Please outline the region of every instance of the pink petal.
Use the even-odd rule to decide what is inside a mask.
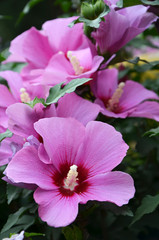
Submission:
[[[85,132],[85,129],[83,125],[79,122],[72,118],[60,118],[54,117],[52,118],[48,118],[42,119],[35,123],[34,126],[36,130],[42,137],[44,142],[44,146],[47,153],[52,162],[56,167],[58,169],[61,164],[68,164],[72,165],[76,156],[79,146],[83,140]]]
[[[0,106],[3,107],[7,107],[12,104],[15,103],[15,99],[14,98],[7,87],[4,85],[0,84]]]
[[[40,205],[38,211],[39,209],[39,215],[42,220],[46,222],[49,226],[58,227],[63,227],[68,225],[74,221],[77,216],[78,212],[78,201],[79,203],[78,195],[74,194],[73,196],[69,197],[62,197],[57,190],[50,191],[46,191],[39,188],[35,191],[34,196],[34,198],[36,202]]]
[[[43,75],[43,79],[42,84],[48,84],[52,86],[61,82],[62,82],[66,81],[69,75],[73,75],[74,73],[74,72],[73,68],[71,64],[66,58],[63,54],[57,53],[59,54],[54,55],[50,61],[48,66],[47,66]]]
[[[159,98],[155,92],[148,90],[145,88],[139,83],[129,80],[127,80],[125,85],[123,93],[120,99],[120,105],[123,109],[123,111],[126,111],[133,107],[134,107],[142,102],[142,101],[150,99],[159,99]]]
[[[26,31],[18,36],[12,41],[11,40],[11,45],[9,49],[9,50],[11,53],[11,54],[5,62],[4,60],[4,63],[11,62],[25,62],[26,60],[23,53],[23,44],[24,40],[27,35],[29,31],[30,30]]]
[[[114,203],[118,205],[118,206],[122,206],[123,204],[127,204],[130,199],[134,196],[135,191],[133,179],[132,180],[131,176],[125,173],[116,171],[117,172],[111,172],[104,174],[98,175],[89,179],[88,180],[88,181],[90,185],[87,191],[87,192],[84,193],[80,195],[81,201],[83,203],[87,202],[89,200],[106,201]]]
[[[90,176],[93,176],[97,174],[105,173],[111,170],[117,166],[122,160],[125,156],[128,148],[127,144],[123,141],[121,134],[118,132],[111,126],[105,123],[100,122],[96,122],[90,121],[86,126],[86,133],[85,138],[82,145],[81,146],[76,159],[75,164],[77,163],[77,165],[81,164],[84,168],[88,169],[89,171]]]
[[[107,69],[103,71],[100,71],[97,76],[97,89],[95,95],[99,98],[103,100],[107,100],[107,99],[111,98],[118,85],[118,73],[117,69],[113,68],[111,69]]]
[[[32,63],[37,67],[40,68],[45,68],[53,54],[53,51],[48,41],[47,37],[41,34],[40,31],[36,30],[33,26],[28,32],[27,36],[24,40],[23,47],[23,51],[24,55],[27,60],[28,61]]]
[[[100,27],[97,31],[92,33],[93,38],[94,37],[98,44],[100,48],[101,53],[106,53],[108,50],[111,54],[117,51],[120,47],[120,42],[124,35],[129,25],[129,23],[126,18],[126,17],[118,13],[118,11],[116,11],[113,9],[111,9],[111,10],[107,16],[105,17],[105,21],[103,22],[101,22]]]
[[[78,17],[72,17],[70,18],[59,18],[54,20],[48,21],[43,25],[44,33],[48,36],[49,42],[52,47],[56,49],[57,53],[58,51],[62,51],[65,53],[70,50],[74,50],[81,49],[88,46],[87,40],[83,33],[83,25],[82,23],[74,25],[72,28],[68,27],[69,23],[70,23]]]
[[[142,103],[135,107],[132,112],[131,112],[129,116],[134,117],[143,117],[153,119],[157,121],[159,121],[159,103],[157,102],[150,101],[146,101]]]
[[[14,181],[16,183],[22,183],[35,184],[39,186],[44,189],[49,189],[51,190],[57,187],[53,184],[52,178],[53,172],[54,174],[54,169],[52,165],[47,165],[40,161],[37,151],[33,146],[29,146],[24,148],[17,152],[17,154],[13,157],[5,171],[6,176],[10,179]]]
[[[71,94],[67,94],[58,101],[57,113],[58,117],[72,117],[76,119],[85,125],[91,120],[94,120],[97,116],[100,110],[100,108],[97,104],[91,103],[91,102],[80,97],[74,93],[69,93]]]
[[[7,108],[6,112],[9,118],[8,125],[9,129],[14,133],[23,137],[27,137],[26,138],[30,135],[34,135],[36,138],[38,135],[34,129],[33,125],[34,123],[35,122],[44,116],[43,105],[41,104],[36,104],[33,110],[30,106],[23,103],[17,103],[12,105]]]
[[[13,96],[18,102],[21,101],[20,98],[20,90],[23,86],[22,79],[19,73],[11,71],[7,70],[9,71],[6,71],[0,72],[0,76],[7,80],[9,86],[12,94],[13,94]]]

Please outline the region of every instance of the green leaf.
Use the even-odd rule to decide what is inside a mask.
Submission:
[[[9,205],[12,201],[13,200],[17,199],[18,198],[20,193],[21,193],[22,189],[9,184],[7,184],[7,193],[6,191],[7,195],[7,201]]]
[[[153,69],[157,69],[158,71],[159,65],[159,61],[154,61],[152,62],[147,62],[146,64],[140,65],[135,66],[135,71],[139,72],[143,72]],[[143,59],[142,61],[144,61]],[[140,60],[141,62],[141,59]]]
[[[104,20],[104,16],[105,16],[110,12],[110,8],[106,5],[105,4],[105,8],[104,10],[97,18],[92,20],[82,17],[80,17],[72,22],[67,26],[71,27],[75,26],[74,25],[78,23],[83,22],[86,26],[94,28],[99,28],[100,24],[100,22]]]
[[[143,3],[147,5],[153,5],[151,6],[159,5],[159,0],[150,1],[148,0],[141,0],[142,2]]]
[[[9,215],[8,219],[6,223],[3,227],[1,231],[1,233],[2,233],[8,230],[13,226],[16,224],[22,213],[28,209],[28,207],[21,207],[16,213]]]
[[[123,2],[123,6],[124,8],[127,7],[141,4],[141,1],[139,0],[124,0]]]
[[[69,226],[64,228],[63,229],[62,231],[66,239],[67,240],[81,240],[83,239],[81,230],[76,226],[75,225],[72,227]]]
[[[141,59],[138,57],[133,58],[135,59],[125,60],[126,61],[133,64],[137,64],[139,61],[144,62],[148,64],[151,64],[149,62],[143,59]]]
[[[63,87],[62,88],[63,82],[54,86],[55,87],[50,88],[49,95],[47,99],[46,98],[46,103],[44,104],[49,105],[51,105],[49,104],[55,103],[63,96],[67,93],[69,93],[74,92],[77,87],[84,84],[85,83],[93,79],[89,78],[80,78],[82,79],[77,78],[79,79],[74,79],[67,84]]]
[[[142,215],[148,214],[153,212],[159,204],[159,194],[155,196],[146,195],[148,196],[144,197],[140,206],[137,210],[135,214],[134,218],[131,224],[130,225],[134,224],[137,221],[142,217],[144,216]]]
[[[26,238],[32,237],[35,236],[45,236],[45,234],[39,233],[31,233],[25,232],[24,234]]]
[[[45,101],[45,99],[41,98],[39,98],[35,97],[32,101],[25,103],[26,104],[30,106],[32,109],[37,103],[41,103],[45,106],[46,106]]]
[[[18,25],[24,17],[24,16],[30,12],[31,8],[32,8],[40,2],[44,0],[30,0],[25,6],[20,14],[18,19],[16,23],[16,25]]]
[[[10,138],[14,135],[13,134],[8,128],[5,132],[0,134],[0,142],[6,138]]]
[[[149,135],[149,137],[153,137],[154,136],[159,135],[159,127],[152,129],[146,132],[144,135],[145,136]]]

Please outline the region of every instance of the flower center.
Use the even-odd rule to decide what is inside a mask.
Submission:
[[[77,166],[75,165],[73,165],[71,166],[66,178],[64,180],[64,187],[65,189],[69,189],[69,190],[73,191],[75,187],[76,186],[78,185],[77,180],[78,180],[77,175],[78,177]]]
[[[123,93],[123,89],[125,85],[125,83],[121,82],[118,86],[117,88],[110,99],[109,100],[107,105],[107,109],[111,111],[114,111],[118,108],[119,100],[121,97]]]
[[[80,63],[76,56],[73,56],[71,51],[68,51],[67,54],[67,56],[70,61],[70,62],[72,65],[75,72],[75,75],[79,75],[83,73],[84,71],[84,67],[80,66]]]
[[[25,88],[21,88],[20,91],[21,95],[20,93],[20,98],[22,102],[27,103],[25,102],[30,102],[31,100],[31,99],[28,93],[27,93]]]

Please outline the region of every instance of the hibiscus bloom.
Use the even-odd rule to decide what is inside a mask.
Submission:
[[[159,121],[159,103],[151,100],[159,100],[159,98],[155,92],[148,90],[138,83],[130,80],[128,80],[125,82],[118,82],[118,73],[117,69],[108,69],[98,73],[97,81],[93,84],[97,84],[92,88],[96,97],[95,103],[99,104],[102,108],[102,114],[111,117],[117,118],[136,117],[141,117],[150,118]]]
[[[147,13],[148,7],[141,5],[133,6],[117,10],[113,9],[114,5],[112,5],[111,10],[105,17],[105,21],[102,21],[99,28],[98,27],[97,31],[92,33],[92,37],[96,40],[97,47],[99,47],[102,54],[108,53],[112,55],[112,54],[116,52],[127,43],[139,34],[146,30],[151,24],[151,23],[155,21],[159,18],[158,17],[152,13],[148,12]],[[113,0],[113,4],[114,4],[118,1],[114,0]],[[110,4],[110,1],[108,1],[108,4]]]
[[[23,33],[14,39],[11,43],[10,50],[11,54],[6,62],[14,61],[18,61],[26,62],[27,66],[22,69],[21,74],[23,79],[35,84],[50,85],[52,86],[61,82],[66,81],[70,81],[71,79],[78,78],[89,77],[96,71],[103,60],[103,57],[97,55],[90,49],[88,41],[86,37],[83,32],[83,24],[78,24],[71,28],[68,27],[69,23],[76,19],[76,16],[71,18],[57,19],[45,22],[42,27],[42,31],[38,31],[33,27],[27,31]]]
[[[65,226],[74,221],[78,213],[78,204],[81,203],[83,204],[90,200],[105,201],[113,202],[119,206],[128,203],[129,199],[134,196],[134,187],[132,178],[126,173],[115,171],[110,171],[114,168],[121,162],[127,151],[128,147],[123,140],[121,134],[115,130],[112,126],[104,123],[91,121],[85,126],[73,118],[57,118],[55,117],[42,119],[35,123],[34,128],[43,139],[42,148],[37,149],[32,146],[25,147],[17,153],[8,165],[5,172],[8,178],[17,183],[20,182],[30,184],[35,184],[39,187],[34,191],[34,199],[39,205],[39,216],[51,226],[58,227]]]
[[[19,73],[11,71],[3,71],[1,72],[0,73],[0,77],[4,78],[7,82],[9,86],[9,90],[5,85],[0,84],[0,113],[1,117],[0,122],[0,126],[2,126],[6,128],[8,127],[8,120],[7,116],[5,112],[8,106],[18,102],[29,102],[35,98],[35,97],[44,98],[48,95],[49,88],[45,86],[32,86],[23,81],[23,80]]]

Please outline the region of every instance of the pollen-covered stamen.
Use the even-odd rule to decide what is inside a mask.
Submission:
[[[78,180],[77,175],[78,177],[77,167],[76,165],[72,165],[70,168],[70,169],[67,175],[66,179],[64,179],[64,186],[62,186],[66,189],[68,189],[72,191],[74,190],[75,186],[79,185],[78,184],[77,182]]]
[[[84,71],[84,67],[80,66],[80,63],[76,56],[73,56],[71,51],[68,51],[67,54],[67,56],[70,61],[70,62],[72,65],[75,72],[75,75],[79,75],[83,73]]]
[[[125,85],[124,81],[123,83],[122,81],[118,86],[111,98],[112,99],[109,99],[107,107],[107,109],[111,111],[112,109],[112,111],[118,106],[119,100],[121,97],[123,93],[123,89]]]
[[[20,91],[21,95],[20,93],[20,98],[22,102],[26,103],[31,101],[31,99],[28,93],[27,93],[25,88],[21,88]]]

